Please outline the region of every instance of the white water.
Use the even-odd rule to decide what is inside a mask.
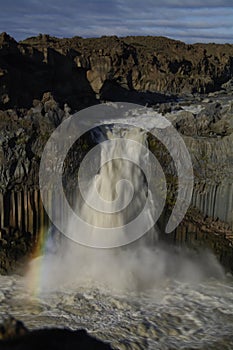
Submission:
[[[107,130],[107,138],[109,141],[101,143],[89,157],[83,161],[81,174],[79,184],[82,188],[81,195],[77,195],[76,211],[81,218],[92,226],[92,235],[95,236],[94,242],[98,243],[98,235],[97,228],[119,228],[119,231],[113,235],[112,239],[118,246],[119,240],[119,235],[128,235],[126,225],[137,217],[143,209],[148,198],[149,202],[148,209],[142,217],[140,223],[142,227],[146,226],[149,222],[153,227],[153,212],[155,209],[155,205],[145,181],[145,177],[141,169],[147,166],[144,164],[149,164],[149,152],[147,148],[146,133],[138,128],[128,129],[130,130],[120,129],[115,127],[112,131]],[[99,155],[99,151],[101,166],[97,174],[99,163],[93,175],[90,167]],[[79,233],[79,227],[73,226],[74,224],[71,219],[68,224],[70,229]],[[104,235],[109,235],[110,233],[104,231]],[[157,234],[154,230],[154,238]]]
[[[157,286],[145,292],[126,291],[122,294],[118,290],[114,290],[101,285],[97,287],[87,283],[82,285],[74,283],[68,287],[61,287],[49,293],[43,293],[36,297],[31,295],[20,276],[0,276],[1,291],[0,296],[1,307],[0,312],[0,319],[8,313],[21,320],[31,329],[46,327],[67,327],[71,329],[85,328],[93,335],[111,343],[117,349],[142,349],[157,350],[179,349],[183,348],[190,349],[232,349],[233,345],[232,337],[233,327],[233,285],[232,280],[224,281],[219,281],[212,279],[207,279],[201,283],[193,284],[175,281],[165,277]]]

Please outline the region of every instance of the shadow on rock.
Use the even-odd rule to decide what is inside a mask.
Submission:
[[[84,330],[73,331],[66,329],[44,329],[32,331],[28,331],[21,321],[16,320],[12,317],[9,317],[0,327],[0,349],[7,350],[27,350],[31,349],[38,350],[42,349],[59,350],[70,350],[74,349],[79,350],[111,350],[112,348],[107,344],[91,336]]]

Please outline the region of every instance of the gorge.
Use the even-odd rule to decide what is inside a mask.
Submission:
[[[32,329],[48,326],[63,326],[71,329],[84,328],[101,339],[108,340],[113,347],[123,349],[185,348],[216,349],[232,346],[232,277],[224,273],[233,271],[233,119],[232,91],[233,61],[233,45],[199,44],[190,45],[162,37],[105,37],[93,39],[59,39],[43,34],[18,43],[4,32],[0,36],[0,267],[1,274],[14,274],[10,276],[0,276],[1,290],[0,298],[2,305],[1,314],[10,313],[21,319]],[[111,123],[104,129],[95,128],[81,136],[71,148],[65,160],[63,170],[63,183],[67,197],[77,195],[75,185],[80,165],[90,150],[100,143],[100,130],[103,138],[112,139],[116,136],[140,139],[157,158],[165,174],[168,189],[164,209],[153,232],[132,245],[132,252],[128,247],[115,254],[100,251],[93,254],[93,249],[72,244],[64,236],[57,249],[51,224],[41,201],[39,182],[40,160],[46,143],[54,130],[76,112],[88,107],[117,101],[137,103],[147,110],[146,127],[152,130],[156,122],[155,115],[165,117],[181,135],[190,154],[194,175],[194,186],[191,204],[182,222],[169,234],[165,234],[165,228],[177,198],[177,172],[171,156],[162,143],[149,132],[142,133],[123,128],[119,130]],[[133,201],[139,204],[129,208],[126,221],[135,216],[148,196],[144,176],[135,166],[116,160],[99,171],[100,181],[99,188],[106,200],[115,199],[114,185],[122,176],[136,181],[138,187]],[[29,282],[15,273],[24,271],[26,261],[35,256],[35,247],[43,249],[45,244],[45,257],[40,259],[41,249],[30,266]],[[98,217],[82,206],[84,216],[97,226],[97,221],[111,227],[113,220],[107,223],[103,216]],[[39,279],[32,289],[36,294],[31,294],[32,275]],[[54,202],[52,192],[48,190],[47,197]],[[108,153],[115,154],[116,149],[107,148]],[[124,186],[121,195],[128,194]],[[154,215],[148,212],[147,221]],[[120,224],[122,217],[115,219]]]

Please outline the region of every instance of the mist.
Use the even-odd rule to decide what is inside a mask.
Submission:
[[[70,288],[74,288],[86,286],[93,287],[103,287],[109,290],[121,292],[130,291],[140,292],[158,288],[165,283],[173,281],[180,281],[184,283],[197,284],[210,278],[224,279],[224,271],[214,255],[209,250],[204,250],[197,252],[185,248],[165,246],[158,243],[153,247],[147,246],[144,238],[133,244],[123,248],[109,249],[98,249],[85,247],[71,241],[63,238],[60,245],[59,250],[55,253],[50,252],[33,260],[30,264],[29,271],[27,276],[30,280],[32,276],[40,271],[40,275],[39,292],[48,292],[60,289],[65,287]]]

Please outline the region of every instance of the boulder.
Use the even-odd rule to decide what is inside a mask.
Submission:
[[[73,331],[66,329],[43,329],[30,331],[24,326],[22,322],[10,317],[0,327],[0,348],[3,350],[32,350],[30,349],[39,350],[43,349],[58,350],[80,350],[110,350],[113,348],[106,343],[90,335],[84,330]]]

